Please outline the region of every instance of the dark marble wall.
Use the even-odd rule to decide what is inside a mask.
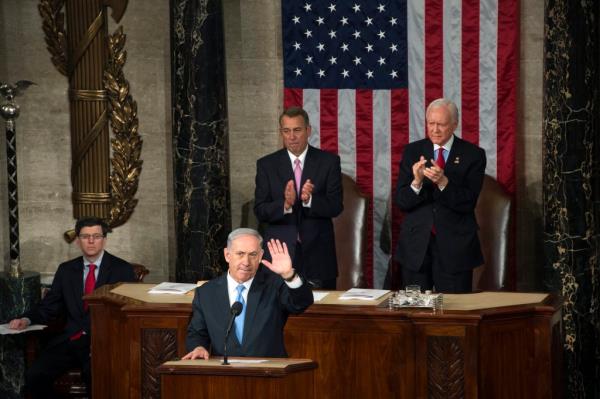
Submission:
[[[229,181],[225,62],[222,5],[220,0],[170,0],[171,41],[173,142],[175,207],[175,226],[177,237],[176,281],[192,282],[213,277],[221,273],[225,266],[222,250],[231,227]]]
[[[567,398],[600,398],[600,311],[599,226],[600,171],[599,104],[600,43],[598,29],[599,7],[596,0],[583,0],[576,2],[568,0],[547,0],[546,5],[546,29],[544,83],[545,113],[543,123],[544,155],[544,172],[543,199],[544,209],[545,283],[549,289],[559,291],[564,298],[563,319]]]

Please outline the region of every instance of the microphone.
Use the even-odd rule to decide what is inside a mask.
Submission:
[[[235,319],[242,311],[243,307],[242,302],[237,301],[232,304],[230,311],[230,318],[227,329],[225,334],[224,347],[224,355],[222,365],[228,365],[230,364],[227,359],[227,343],[229,335]]]

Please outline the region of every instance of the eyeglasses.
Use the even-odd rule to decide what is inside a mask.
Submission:
[[[87,240],[92,239],[92,241],[103,239],[105,236],[101,234],[80,234],[79,237],[82,240]]]

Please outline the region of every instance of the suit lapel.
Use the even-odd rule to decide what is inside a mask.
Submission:
[[[256,274],[249,291],[247,299],[247,307],[245,321],[244,325],[243,340],[244,343],[248,342],[248,336],[252,329],[251,327],[253,322],[263,294],[265,287],[265,275],[261,273],[259,268],[259,272]]]
[[[311,146],[308,146],[308,150],[305,159],[304,166],[302,172],[301,187],[306,181],[306,180],[312,177],[312,181],[314,185],[314,176],[316,176],[319,161],[318,156],[316,149]]]
[[[460,167],[460,162],[463,157],[463,144],[462,140],[455,136],[454,137],[454,141],[446,162],[445,173],[451,172],[455,170],[459,165]]]
[[[84,312],[82,298],[84,294],[83,289],[83,270],[84,266],[83,261],[83,257],[79,257],[73,264],[73,271],[70,276],[69,286],[73,288],[69,291],[72,292],[72,299],[73,303],[77,304],[77,307],[83,315]]]
[[[103,285],[107,283],[110,275],[112,264],[111,260],[111,256],[108,252],[104,251],[104,253],[100,267],[97,280],[96,279],[95,288]]]
[[[290,179],[294,181],[294,173],[290,159],[287,151],[285,148],[280,151],[278,158],[278,175],[284,187]]]

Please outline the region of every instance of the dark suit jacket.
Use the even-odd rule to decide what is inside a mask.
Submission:
[[[55,274],[51,288],[42,300],[39,305],[22,316],[29,318],[33,324],[44,324],[64,316],[66,320],[64,330],[50,341],[48,346],[52,346],[66,340],[74,334],[82,330],[90,334],[90,323],[89,312],[84,311],[82,298],[84,294],[83,271],[83,257],[82,256],[60,264]],[[106,284],[113,284],[119,282],[132,282],[136,281],[132,266],[127,262],[105,251],[103,257],[95,287],[96,288]]]
[[[288,315],[301,313],[313,303],[312,291],[306,282],[299,289],[290,289],[282,278],[261,265],[249,289],[244,327],[243,344],[239,343],[233,327],[228,338],[228,356],[288,357],[284,346],[283,331]],[[188,352],[201,345],[216,356],[223,354],[225,334],[230,317],[230,308],[227,283],[227,275],[223,274],[196,289],[193,304],[193,314],[188,329],[186,345]]]
[[[425,139],[411,143],[406,146],[400,166],[400,172],[396,191],[395,202],[405,214],[401,229],[396,258],[406,268],[413,271],[418,271],[424,260],[433,224],[435,223],[436,237],[441,253],[441,262],[445,271],[451,273],[470,270],[482,264],[483,260],[478,237],[478,227],[475,217],[474,210],[483,182],[486,163],[485,152],[480,148],[455,136],[454,141],[446,162],[444,172],[450,182],[442,192],[426,177],[419,195],[415,194],[410,185],[413,179],[412,166],[422,155],[429,160],[433,158],[433,145],[429,139]]]
[[[283,149],[259,159],[257,165],[254,211],[259,221],[274,226],[290,226],[298,230],[301,241],[302,264],[293,266],[307,278],[324,280],[337,278],[337,263],[332,219],[343,211],[343,196],[341,178],[340,158],[336,155],[309,146],[304,164],[301,186],[310,178],[314,185],[311,208],[303,207],[299,197],[291,214],[284,214],[284,192],[287,182],[294,179],[294,173],[287,150]],[[266,239],[271,236],[267,227]]]

